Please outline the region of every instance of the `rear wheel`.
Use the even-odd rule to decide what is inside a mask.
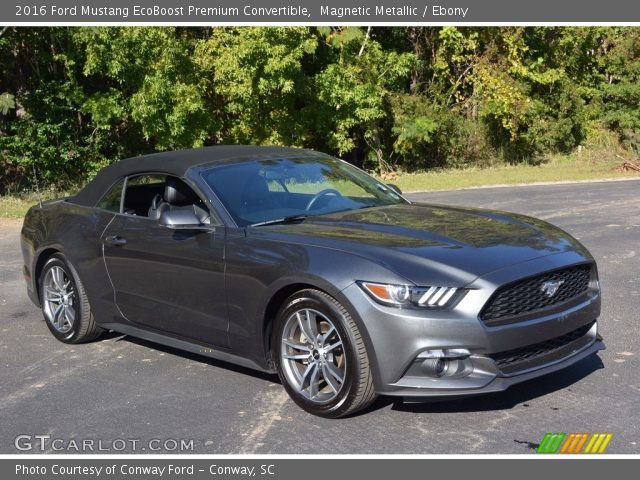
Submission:
[[[321,291],[309,289],[296,293],[285,302],[278,315],[273,341],[279,376],[285,388],[294,401],[309,413],[328,418],[336,418],[351,414],[369,405],[376,397],[365,346],[357,326],[345,308],[333,298]]]
[[[54,254],[46,263],[40,276],[40,301],[45,321],[52,334],[59,340],[66,343],[76,343],[87,342],[98,338],[104,330],[97,325],[90,310],[88,299],[83,286],[74,268],[70,265],[62,254]]]

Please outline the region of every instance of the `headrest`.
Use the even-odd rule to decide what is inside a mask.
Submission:
[[[173,177],[167,177],[165,182],[164,201],[175,206],[183,206],[195,203],[194,193],[185,183],[180,180]]]

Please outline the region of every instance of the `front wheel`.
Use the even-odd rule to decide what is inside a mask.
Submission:
[[[97,339],[104,330],[98,326],[94,319],[89,306],[89,302],[83,286],[74,268],[70,265],[62,254],[54,254],[46,263],[40,276],[40,301],[45,321],[52,334],[60,341],[72,344],[86,342]]]
[[[353,319],[342,305],[324,292],[308,289],[296,293],[287,300],[279,312],[272,339],[274,347],[278,373],[285,388],[293,400],[307,412],[327,418],[337,418],[351,414],[368,406],[376,397],[366,349],[360,333]]]

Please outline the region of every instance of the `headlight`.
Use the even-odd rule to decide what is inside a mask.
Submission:
[[[406,285],[385,284],[368,282],[357,282],[361,288],[375,300],[382,304],[400,307],[407,307],[412,306],[430,308],[444,308],[451,304],[456,296],[457,288],[441,286],[421,287]]]

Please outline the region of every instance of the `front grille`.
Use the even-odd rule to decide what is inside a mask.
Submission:
[[[518,281],[504,286],[498,289],[484,307],[480,314],[480,319],[488,325],[498,325],[518,321],[532,313],[551,308],[578,298],[586,294],[589,288],[592,265],[579,265],[571,267],[553,271]],[[544,289],[544,285],[548,282],[561,282],[554,294],[550,295]]]
[[[590,336],[586,336],[589,331],[595,322],[594,321],[562,336],[549,340],[531,345],[503,352],[487,355],[493,359],[497,367],[505,374],[509,374],[555,360],[561,358],[555,358],[554,354],[563,353],[563,355],[568,355],[572,352],[564,352],[570,346],[573,351],[580,349],[590,343],[592,339]]]

